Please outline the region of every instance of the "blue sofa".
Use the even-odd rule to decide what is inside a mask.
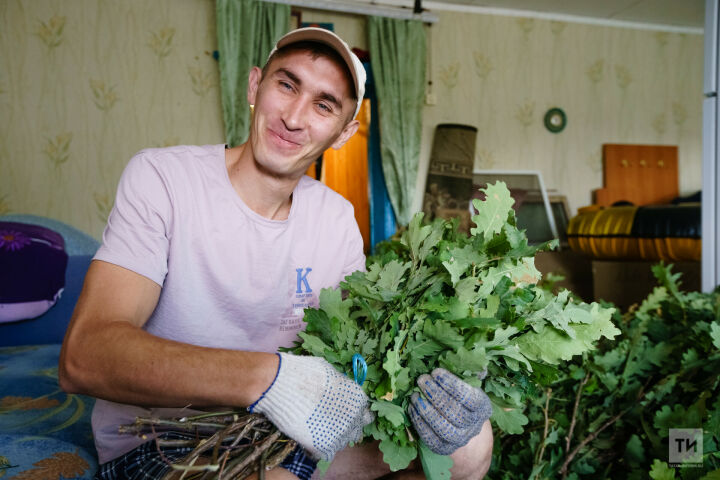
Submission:
[[[31,215],[0,215],[0,221],[25,223],[43,226],[63,235],[68,261],[65,276],[65,288],[60,298],[47,312],[35,318],[0,324],[0,477],[26,479],[52,478],[79,479],[92,478],[97,468],[97,459],[89,418],[95,399],[81,395],[67,394],[58,387],[57,368],[60,347],[92,257],[99,246],[98,241],[83,232],[57,220]]]

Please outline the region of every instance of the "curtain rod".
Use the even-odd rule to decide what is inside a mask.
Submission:
[[[271,3],[278,3],[307,8],[364,15],[369,15],[401,19],[420,20],[425,23],[434,23],[438,21],[439,17],[431,12],[425,11],[418,14],[413,12],[412,8],[385,6],[367,3],[356,3],[339,1],[319,0],[265,0]]]

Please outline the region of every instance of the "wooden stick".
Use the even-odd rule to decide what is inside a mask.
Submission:
[[[577,414],[580,400],[584,386],[589,379],[590,373],[588,372],[579,385],[575,400],[571,421],[566,438],[566,456],[569,452],[573,433],[577,418]]]

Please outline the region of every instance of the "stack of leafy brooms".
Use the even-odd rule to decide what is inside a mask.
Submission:
[[[305,310],[306,331],[301,332],[292,353],[320,356],[353,379],[352,357],[360,353],[367,364],[367,377],[362,386],[369,398],[377,419],[365,428],[365,438],[378,440],[385,461],[393,472],[405,468],[418,456],[428,479],[450,478],[451,458],[430,453],[414,433],[406,411],[417,377],[441,365],[474,385],[481,386],[493,402],[492,424],[507,434],[521,434],[529,420],[523,413],[527,404],[544,394],[544,387],[554,380],[557,365],[591,349],[603,337],[610,339],[620,333],[611,320],[614,309],[575,301],[567,290],[555,295],[537,285],[542,276],[533,264],[536,251],[553,247],[552,242],[538,247],[528,245],[526,235],[516,227],[512,196],[502,181],[483,189],[486,199],[473,201],[477,213],[469,236],[457,231],[457,220],[438,219],[423,225],[423,214],[418,212],[397,241],[382,242],[376,255],[370,259],[366,272],[358,271],[345,278],[338,289],[321,290],[318,308]],[[185,442],[196,450],[172,467],[205,478],[241,478],[277,465],[294,445],[262,417],[239,410],[182,419],[141,419],[124,430],[141,435],[164,428],[194,432],[196,440]],[[208,465],[194,465],[201,453],[211,457]],[[477,374],[487,370],[487,377],[481,381]]]

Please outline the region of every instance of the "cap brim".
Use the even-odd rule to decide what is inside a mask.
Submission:
[[[352,53],[344,42],[334,34],[328,30],[314,27],[309,27],[289,32],[278,41],[276,48],[279,49],[291,44],[303,41],[311,41],[321,43],[330,47],[338,53],[343,59],[348,67],[352,77],[355,90],[355,95],[358,96],[360,89],[358,77],[352,56]]]

